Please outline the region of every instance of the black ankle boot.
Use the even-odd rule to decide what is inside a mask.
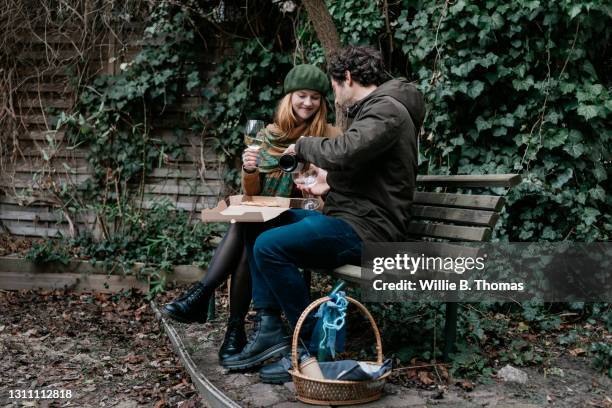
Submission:
[[[218,354],[219,360],[223,365],[223,361],[228,358],[241,352],[246,343],[246,336],[244,326],[244,318],[231,318],[228,322],[223,343]]]
[[[292,382],[292,377],[289,373],[288,370],[292,369],[292,360],[291,349],[280,360],[267,364],[260,368],[259,372],[260,378],[263,383],[274,384],[282,384],[288,382]],[[298,345],[298,362],[310,356],[308,352],[302,347]]]
[[[292,381],[292,378],[288,371],[292,368],[291,356],[290,354],[273,363],[268,364],[263,366],[259,371],[260,378],[263,383],[274,384],[281,384]]]
[[[162,309],[163,313],[174,320],[184,323],[205,323],[207,319],[209,301],[211,296],[214,291],[204,285],[199,281],[187,291],[172,302],[165,305]]]
[[[285,332],[280,315],[274,312],[259,310],[255,322],[255,326],[249,337],[248,342],[240,353],[229,357],[222,361],[222,366],[230,370],[242,370],[260,365],[265,361],[273,357],[280,355],[285,352],[290,348],[290,338]]]

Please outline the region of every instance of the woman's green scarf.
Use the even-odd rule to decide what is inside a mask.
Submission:
[[[293,129],[290,135],[284,134],[275,124],[270,124],[257,135],[258,139],[262,140],[260,154],[259,172],[263,175],[261,195],[266,196],[271,196],[290,197],[293,190],[293,181],[290,173],[284,172],[278,168],[278,161],[280,157],[289,145],[293,144],[305,129],[305,126]]]

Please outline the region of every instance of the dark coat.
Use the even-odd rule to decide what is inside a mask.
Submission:
[[[324,214],[346,220],[365,242],[405,241],[411,216],[410,210],[416,182],[417,166],[417,135],[424,119],[425,109],[422,94],[404,79],[394,79],[380,85],[372,93],[349,108],[350,127],[340,136],[335,138],[300,138],[296,145],[296,153],[299,159],[309,162],[328,171],[327,181],[331,188],[325,202]]]

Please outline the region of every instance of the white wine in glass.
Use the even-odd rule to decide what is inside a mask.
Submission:
[[[250,119],[246,121],[244,129],[244,140],[248,150],[254,151],[257,155],[262,146],[263,139],[257,137],[258,133],[265,127],[264,121]],[[259,164],[259,156],[256,163]]]

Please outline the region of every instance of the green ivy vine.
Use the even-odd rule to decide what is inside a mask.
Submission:
[[[404,1],[406,7],[397,21],[395,39],[400,41],[420,88],[425,92],[429,107],[425,128],[425,171],[430,173],[455,174],[522,173],[524,182],[510,192],[508,213],[498,234],[500,239],[518,241],[557,241],[561,240],[592,241],[609,239],[612,232],[611,197],[609,192],[611,137],[608,128],[612,108],[604,53],[610,36],[607,26],[609,11],[598,1],[520,1],[502,4],[491,0],[476,4],[460,0],[451,4],[426,1],[414,11],[415,2]]]
[[[60,116],[58,126],[67,125],[69,140],[73,145],[88,144],[88,159],[98,186],[110,186],[110,191],[117,191],[112,184],[116,184],[125,190],[127,182],[139,180],[151,171],[155,165],[181,153],[177,146],[150,137],[153,115],[163,111],[165,107],[177,101],[182,91],[198,84],[184,79],[191,79],[198,73],[193,63],[195,59],[195,31],[187,10],[173,7],[164,2],[151,10],[149,26],[145,29],[142,49],[130,63],[122,63],[118,74],[98,76],[80,95],[79,102],[81,113],[69,116]]]

